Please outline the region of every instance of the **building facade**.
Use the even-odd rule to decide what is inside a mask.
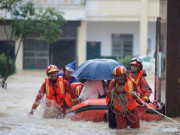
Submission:
[[[67,21],[67,23],[63,28],[63,33],[60,37],[60,39],[57,43],[51,44],[46,43],[39,38],[34,35],[30,36],[28,39],[24,40],[21,48],[17,58],[16,65],[17,69],[29,69],[27,68],[43,69],[50,63],[58,65],[59,68],[61,68],[68,63],[74,60],[78,60],[78,66],[88,59],[106,57],[119,57],[127,55],[148,55],[153,56],[155,49],[156,18],[159,16],[159,0],[30,0],[38,6],[44,6],[42,7],[52,6],[59,10],[64,12],[64,17]],[[15,52],[17,47],[19,41],[15,41]],[[4,41],[4,40],[2,35],[0,41]],[[0,26],[0,31],[2,28]]]

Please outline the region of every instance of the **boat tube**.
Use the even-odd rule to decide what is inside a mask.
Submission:
[[[107,121],[107,116],[106,116],[108,111],[108,107],[106,103],[106,99],[104,98],[99,98],[97,99],[91,99],[80,103],[74,106],[68,110],[68,116],[69,116],[71,120],[80,121],[80,120],[85,121],[91,121],[96,122]],[[145,119],[147,121],[158,120],[162,119],[162,116],[154,111],[149,107],[147,107]],[[157,111],[163,114],[164,114],[164,104],[161,103],[156,101],[154,101],[147,104]]]

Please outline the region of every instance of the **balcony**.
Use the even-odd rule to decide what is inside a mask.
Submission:
[[[84,6],[86,2],[86,0],[24,0],[24,3],[26,1],[30,1],[34,3],[38,6],[56,6],[54,5],[59,6]]]
[[[65,14],[63,15],[66,20],[73,21],[73,20],[75,21],[84,20],[86,17],[86,0],[23,0],[23,2],[26,2],[30,1],[34,3],[37,7],[53,7],[57,9],[59,11],[61,11]]]

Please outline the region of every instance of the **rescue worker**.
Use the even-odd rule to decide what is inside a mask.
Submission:
[[[75,92],[77,97],[79,97],[82,90],[84,86],[84,84],[80,82],[74,82],[76,83],[71,83],[71,87],[73,91],[74,89],[74,93]]]
[[[46,73],[48,77],[46,79],[45,77],[45,81],[42,85],[37,95],[34,103],[30,112],[28,113],[32,116],[34,112],[40,103],[40,100],[44,97],[42,96],[46,95],[46,100],[45,111],[43,117],[46,118],[57,118],[61,116],[64,116],[68,107],[72,107],[73,104],[72,99],[76,98],[75,92],[71,90],[71,87],[70,87],[68,82],[61,77],[58,77],[58,75],[59,69],[54,65],[48,65]]]
[[[68,64],[63,68],[63,72],[58,74],[58,76],[63,76],[63,78],[69,82],[69,84],[76,82],[78,82],[80,81],[76,78],[71,76],[71,74],[76,68],[76,61],[74,61]]]
[[[140,128],[140,124],[138,115],[139,111],[136,101],[137,97],[134,95],[137,94],[140,90],[140,88],[135,84],[133,82],[130,78],[126,76],[126,72],[127,72],[126,68],[123,66],[116,66],[113,73],[113,77],[114,79],[110,82],[107,94],[107,98],[109,102],[109,110],[110,108],[113,113],[109,114],[109,121],[111,122],[113,118],[111,115],[115,114],[115,120],[117,124],[117,129],[122,129],[127,128],[127,123],[130,127],[131,128]],[[109,123],[111,128],[111,124],[113,124],[114,123]],[[113,105],[113,109],[112,107]]]
[[[137,84],[140,88],[141,92],[140,90],[140,95],[139,95],[140,97],[146,104],[142,103],[138,98],[137,102],[139,107],[139,116],[140,120],[144,120],[145,118],[146,110],[147,108],[147,103],[149,102],[149,98],[151,93],[151,89],[148,84],[145,78],[144,78],[146,74],[145,70],[143,69],[142,60],[140,58],[136,57],[132,59],[130,63],[130,76]]]

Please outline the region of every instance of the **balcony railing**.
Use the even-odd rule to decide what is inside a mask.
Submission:
[[[72,6],[70,5],[77,6],[75,5],[80,6],[84,6],[86,2],[86,0],[24,0],[24,2],[30,1],[36,4],[37,5],[67,5],[67,6],[69,5]]]

